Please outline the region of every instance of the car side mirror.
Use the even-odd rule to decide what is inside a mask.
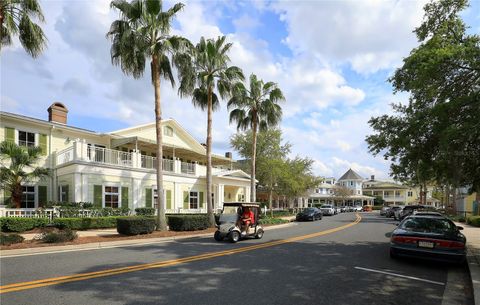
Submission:
[[[461,226],[457,226],[457,229],[459,230],[463,230],[465,229]]]

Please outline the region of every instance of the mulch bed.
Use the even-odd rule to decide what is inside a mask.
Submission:
[[[96,243],[113,241],[128,240],[147,239],[165,237],[170,237],[190,235],[198,235],[208,233],[212,233],[212,237],[216,229],[214,228],[204,229],[206,230],[192,231],[183,231],[179,232],[173,231],[155,231],[150,234],[130,236],[120,235],[120,234],[101,236],[96,236],[80,237],[71,242],[59,243],[50,244],[52,243],[45,243],[39,240],[29,240],[22,243],[14,244],[7,246],[0,246],[0,250],[4,250],[21,249],[43,247],[53,246],[72,245],[92,243]],[[26,233],[42,233],[39,231],[33,230],[35,231],[23,232]]]

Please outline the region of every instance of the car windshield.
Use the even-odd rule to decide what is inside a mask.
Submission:
[[[234,223],[238,220],[238,216],[239,214],[237,212],[238,207],[224,207],[224,209],[222,213],[219,218],[219,222],[222,223]]]
[[[401,224],[400,228],[409,231],[415,232],[434,233],[447,233],[455,231],[455,227],[452,222],[446,219],[433,218],[409,217]]]
[[[330,208],[333,206],[329,205],[323,205],[322,208]]]

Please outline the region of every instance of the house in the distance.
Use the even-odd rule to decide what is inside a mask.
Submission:
[[[45,180],[23,185],[23,208],[37,208],[50,201],[71,202],[91,202],[104,207],[127,207],[133,210],[138,207],[154,207],[158,196],[156,178],[156,135],[155,122],[107,133],[101,133],[67,125],[68,110],[62,103],[54,103],[48,110],[49,116],[48,121],[12,113],[0,112],[0,141],[11,141],[21,146],[40,146],[43,150],[43,155],[38,165],[52,169],[52,176]],[[164,191],[167,213],[199,213],[206,212],[206,149],[174,119],[162,120],[163,144],[163,177]],[[232,154],[228,153],[224,156],[214,154],[212,158],[213,168],[213,200],[215,209],[222,208],[224,202],[235,201],[243,201],[250,196],[250,176],[241,170],[233,170]],[[0,191],[0,205],[10,196],[4,189]]]

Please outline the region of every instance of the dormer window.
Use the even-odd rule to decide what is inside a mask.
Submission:
[[[170,126],[165,126],[164,129],[164,134],[165,136],[169,136],[172,137],[173,135],[173,128],[169,127]]]

